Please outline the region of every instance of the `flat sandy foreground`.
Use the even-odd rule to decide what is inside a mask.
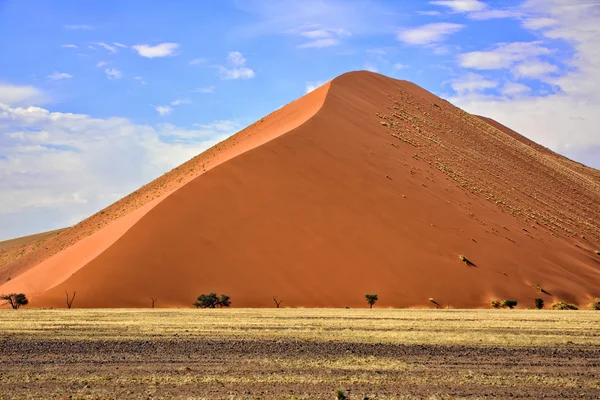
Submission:
[[[0,310],[0,399],[26,398],[115,399],[138,398],[224,399],[336,399],[338,389],[343,391],[347,399],[470,398],[600,398],[600,311],[450,310],[267,309],[167,310],[116,309],[104,310]]]

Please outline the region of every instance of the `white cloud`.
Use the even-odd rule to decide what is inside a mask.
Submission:
[[[557,22],[555,19],[543,17],[537,18],[528,18],[523,21],[523,26],[528,29],[535,30],[542,29],[554,26]]]
[[[104,66],[108,64],[108,62],[104,61],[100,61],[96,64],[96,68],[97,67],[99,68]]]
[[[224,67],[220,67],[221,79],[227,80],[244,79],[252,79],[256,73],[251,69],[246,67],[229,69]]]
[[[459,78],[455,79],[451,81],[451,87],[460,95],[468,93],[479,92],[494,88],[498,86],[497,82],[489,80],[478,74],[472,73],[468,73],[463,76]]]
[[[66,48],[77,48],[79,47],[73,44],[64,44],[62,45],[61,46],[61,47]]]
[[[87,46],[87,47],[92,50],[96,50],[96,48],[90,45]]]
[[[514,97],[525,94],[531,92],[531,88],[523,84],[518,83],[514,82],[507,82],[500,90],[501,93],[506,96]]]
[[[306,82],[305,88],[305,92],[306,94],[311,92],[313,91],[327,82],[329,81],[313,81],[311,82]]]
[[[486,8],[487,6],[484,2],[477,0],[445,0],[441,1],[430,1],[430,5],[431,4],[450,8],[453,12],[467,12],[480,11]]]
[[[176,50],[181,46],[177,43],[172,43],[166,42],[154,46],[143,44],[131,46],[139,55],[143,57],[150,58],[165,57],[175,55]]]
[[[133,76],[133,79],[138,81],[143,85],[147,85],[147,83],[143,78],[139,76],[135,76],[134,78]]]
[[[206,59],[202,58],[197,58],[189,61],[189,64],[192,65],[198,65],[206,63]]]
[[[46,77],[50,80],[55,81],[66,79],[71,79],[73,76],[67,73],[54,72],[54,73]]]
[[[108,79],[113,80],[121,79],[123,75],[121,71],[117,69],[113,68],[109,68],[104,71]]]
[[[29,105],[42,104],[47,101],[47,96],[40,90],[32,86],[19,86],[0,82],[0,103],[11,105]]]
[[[517,77],[522,78],[542,78],[559,71],[559,68],[555,65],[549,63],[534,59],[516,65],[512,70],[513,74]]]
[[[172,107],[168,106],[154,106],[155,110],[160,114],[158,115],[164,116],[169,114],[173,111]]]
[[[437,11],[417,11],[418,14],[430,16],[440,16],[441,14],[441,12]]]
[[[227,60],[227,66],[221,66],[219,67],[221,78],[225,80],[244,79],[249,79],[253,78],[255,74],[253,70],[245,66],[246,60],[242,54],[238,51],[234,51],[228,53]]]
[[[399,70],[409,68],[405,65],[400,63],[396,63],[393,65],[394,69]]]
[[[433,23],[414,28],[405,29],[398,32],[397,36],[398,40],[414,45],[426,45],[443,41],[446,37],[459,31],[464,28],[464,25],[452,23]]]
[[[124,44],[116,42],[113,42],[113,45],[119,47],[124,48],[128,48],[128,46]]]
[[[344,29],[337,28],[333,29],[327,28],[322,28],[314,26],[309,26],[291,30],[290,29],[289,33],[298,35],[308,40],[308,41],[297,46],[299,48],[321,48],[334,46],[339,44],[341,38],[351,36],[350,32]]]
[[[190,99],[184,98],[179,98],[171,102],[172,107],[173,106],[177,106],[183,104],[190,104],[192,103]]]
[[[64,26],[66,29],[75,30],[92,30],[93,28],[92,26],[88,25],[66,25]]]
[[[210,93],[214,93],[215,87],[216,86],[212,85],[207,87],[202,88],[198,88],[190,91],[190,92],[197,93],[203,93],[207,94]]]
[[[509,68],[517,62],[532,58],[537,56],[550,54],[551,50],[545,47],[541,46],[541,42],[519,42],[500,44],[493,50],[487,51],[477,51],[466,53],[459,55],[459,62],[462,67],[484,70],[499,69]]]
[[[103,42],[98,42],[94,44],[104,48],[105,49],[110,53],[112,54],[117,52],[116,48],[113,46],[111,46]]]
[[[0,239],[67,226],[77,222],[115,201],[234,133],[238,126],[234,123],[226,121],[217,121],[189,129],[168,124],[153,126],[135,124],[124,118],[95,118],[81,114],[59,113],[36,107],[18,108],[0,105],[0,169],[2,176],[0,183]]]

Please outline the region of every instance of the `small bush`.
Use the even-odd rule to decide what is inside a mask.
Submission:
[[[540,298],[536,298],[535,300],[534,298],[535,308],[538,309],[542,309],[544,306],[544,300]]]
[[[343,390],[338,390],[336,394],[336,396],[337,400],[347,400],[347,398]]]
[[[490,303],[490,304],[492,307],[497,309],[501,307],[502,306],[502,302],[499,300],[492,300]]]
[[[594,301],[593,301],[589,304],[589,308],[592,310],[600,310],[600,298],[595,298]]]
[[[512,309],[517,306],[518,302],[515,300],[503,300],[502,303],[502,307]]]
[[[567,303],[562,301],[560,301],[553,304],[551,305],[552,309],[557,310],[578,310],[578,307],[572,304]]]

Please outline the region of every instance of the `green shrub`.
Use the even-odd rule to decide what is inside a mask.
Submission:
[[[518,302],[515,300],[503,300],[502,303],[502,307],[512,309],[517,306]]]
[[[499,300],[492,300],[490,303],[490,304],[492,307],[497,309],[501,307],[502,306],[502,302]]]
[[[572,304],[567,303],[562,301],[560,301],[553,304],[551,305],[552,309],[557,310],[578,310],[578,307]]]
[[[535,308],[538,309],[542,309],[544,306],[544,300],[540,298],[536,298],[535,300],[534,298]]]
[[[198,296],[197,300],[193,305],[197,308],[215,308],[228,307],[231,305],[230,296],[222,294],[220,298],[214,292],[207,295],[203,294]]]
[[[347,400],[347,398],[343,390],[338,390],[336,394],[336,396],[337,400]]]
[[[600,310],[600,298],[596,298],[590,303],[589,304],[589,308],[592,310]]]
[[[11,294],[6,294],[0,295],[0,300],[4,300],[6,304],[10,304],[13,309],[19,309],[21,305],[22,306],[28,304],[28,299],[27,299],[25,294],[21,293],[9,293]]]
[[[371,309],[378,300],[378,295],[376,294],[365,294],[365,298],[370,307]]]

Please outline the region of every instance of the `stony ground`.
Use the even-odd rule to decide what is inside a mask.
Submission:
[[[334,399],[341,389],[348,399],[454,398],[600,398],[600,335],[597,331],[600,313],[587,312],[483,311],[453,311],[377,310],[371,313],[360,310],[133,310],[6,311],[0,312],[0,399],[58,398],[107,399],[147,398],[216,399]],[[541,326],[539,332],[523,328],[533,323]],[[412,334],[421,324],[428,335]]]

